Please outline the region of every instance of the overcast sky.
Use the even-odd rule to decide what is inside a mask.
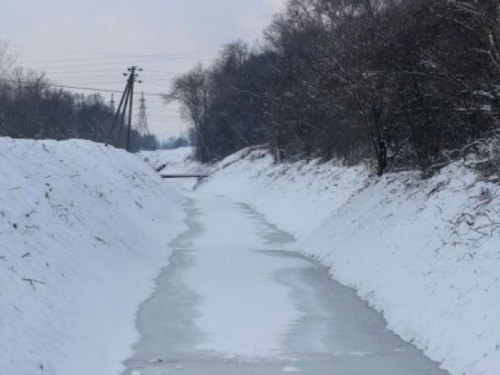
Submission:
[[[186,72],[198,62],[210,63],[223,45],[238,38],[251,42],[260,38],[262,29],[271,21],[273,14],[284,8],[286,0],[75,0],[0,0],[0,39],[9,41],[11,51],[18,53],[18,65],[47,72],[48,77],[61,85],[107,89],[123,90],[126,81],[122,74],[129,65],[140,65],[144,70],[142,75],[143,83],[135,89],[149,94],[166,93],[172,78],[177,74]],[[186,129],[186,124],[180,119],[177,105],[165,106],[159,97],[147,95],[147,100],[150,130],[162,137],[178,134]],[[115,101],[119,100],[120,94],[115,94]],[[109,93],[102,93],[107,98],[111,97]]]

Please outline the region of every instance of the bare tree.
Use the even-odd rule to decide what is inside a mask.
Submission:
[[[16,62],[17,56],[9,51],[9,45],[8,41],[2,40],[0,38],[0,79],[6,78],[14,66],[15,62]]]
[[[188,73],[175,79],[170,93],[164,96],[164,100],[168,103],[175,100],[181,103],[184,115],[190,120],[196,131],[198,151],[199,151],[199,157],[202,162],[208,162],[210,154],[207,144],[207,131],[206,127],[207,123],[207,117],[209,102],[209,74],[207,70],[206,71],[201,64]]]
[[[210,69],[198,68],[177,79],[168,100],[176,99],[181,102],[194,127],[201,160],[208,161],[225,156],[240,148],[265,142],[280,160],[284,158],[339,158],[349,163],[372,160],[379,175],[391,168],[419,167],[426,170],[443,161],[444,150],[458,149],[498,129],[500,122],[500,0],[289,0],[286,11],[276,16],[264,33],[264,42],[258,50],[250,50],[241,40],[228,45]]]

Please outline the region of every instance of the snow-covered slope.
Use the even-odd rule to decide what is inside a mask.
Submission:
[[[500,373],[500,298],[500,188],[494,184],[481,182],[472,171],[457,165],[448,167],[430,180],[421,180],[412,173],[389,174],[380,179],[372,176],[362,167],[347,168],[328,163],[309,162],[275,165],[265,150],[249,149],[231,156],[213,167],[212,176],[198,188],[205,191],[226,195],[248,204],[265,215],[267,220],[295,235],[300,243],[300,251],[316,258],[330,266],[333,277],[357,290],[359,295],[384,314],[391,329],[423,350],[429,357],[442,363],[443,368],[457,375],[496,375]]]
[[[122,366],[120,362],[129,356],[131,344],[138,339],[134,326],[137,307],[153,290],[155,277],[168,260],[168,242],[183,229],[181,201],[150,168],[137,157],[118,150],[82,141],[57,142],[13,140],[2,138],[0,145],[0,374],[19,375],[49,374],[58,375],[118,374]]]
[[[359,295],[383,312],[391,329],[423,350],[430,357],[442,363],[444,368],[453,374],[480,375],[500,374],[500,298],[499,272],[500,268],[500,191],[497,186],[476,181],[476,175],[453,165],[429,181],[420,181],[409,174],[389,175],[378,181],[372,181],[371,185],[348,201],[303,242],[302,251],[315,255],[332,267],[332,275],[343,283],[356,288]]]

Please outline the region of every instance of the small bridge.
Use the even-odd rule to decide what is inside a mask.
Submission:
[[[209,177],[209,173],[197,172],[195,173],[176,173],[164,174],[160,174],[161,177],[165,179],[189,178],[200,178]],[[167,164],[163,164],[156,168],[154,169],[159,173],[167,167]]]
[[[164,179],[169,179],[188,178],[200,178],[209,177],[209,174],[203,173],[196,173],[192,174],[161,174],[160,176]]]

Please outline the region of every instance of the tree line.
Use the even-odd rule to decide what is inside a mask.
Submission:
[[[45,139],[52,139],[61,140],[73,138],[85,139],[97,142],[106,143],[111,141],[108,136],[114,119],[114,110],[101,94],[86,95],[73,93],[56,87],[45,75],[25,70],[19,67],[11,69],[15,59],[10,58],[7,52],[5,43],[0,43],[0,136],[16,138]],[[132,130],[131,137],[131,151],[137,151],[141,149],[155,149],[159,146],[155,135],[141,134],[137,130]],[[124,142],[115,142],[117,146],[124,147]]]
[[[499,129],[500,69],[500,53],[499,0],[289,0],[285,11],[277,15],[265,30],[263,40],[259,45],[251,47],[243,41],[232,42],[225,47],[215,62],[209,67],[198,66],[176,79],[166,100],[179,100],[192,125],[192,137],[196,144],[197,156],[203,163],[218,160],[244,147],[260,144],[267,144],[277,161],[309,158],[339,159],[350,165],[369,160],[380,175],[389,169],[417,167],[427,170],[443,162],[443,151],[461,149],[481,138],[492,134]]]

